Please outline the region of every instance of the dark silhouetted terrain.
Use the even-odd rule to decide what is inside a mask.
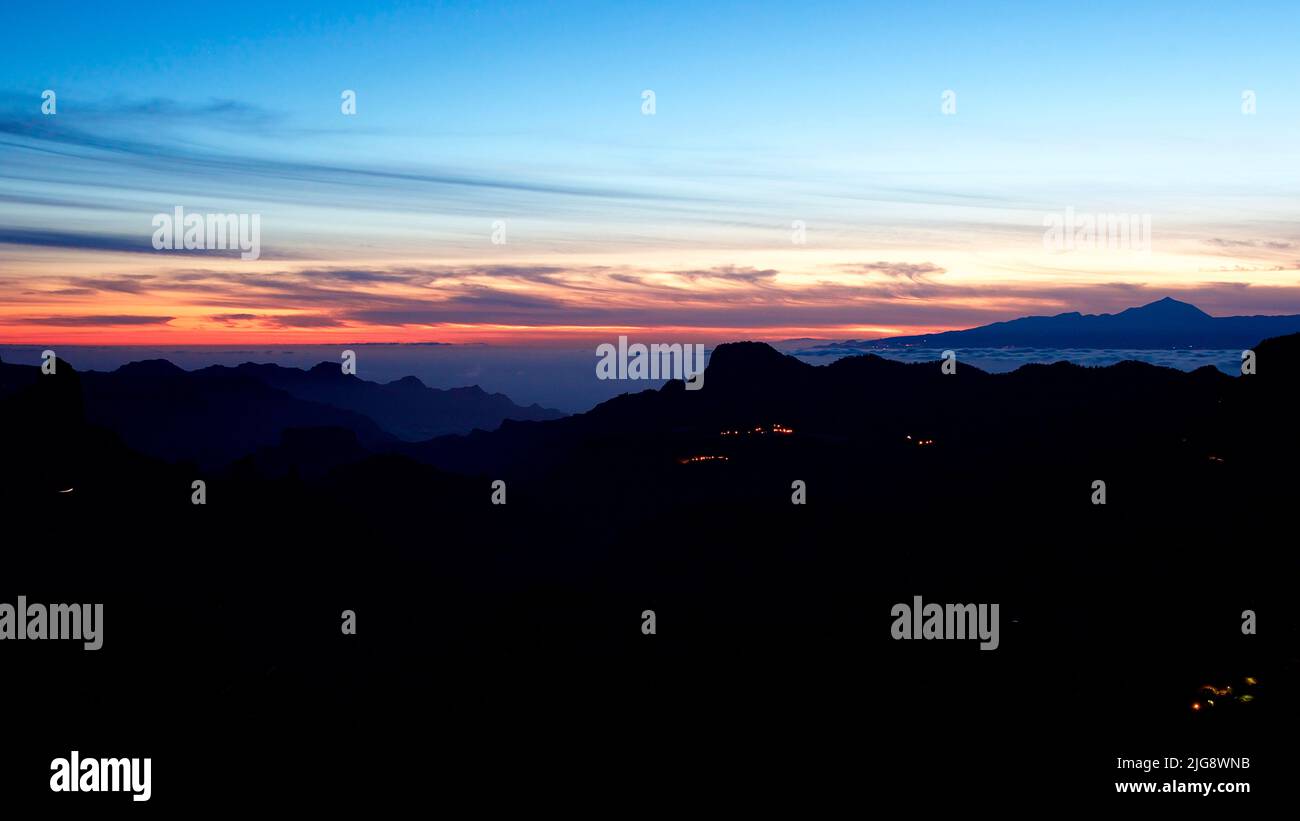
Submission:
[[[1051,316],[1031,316],[964,330],[836,344],[886,348],[912,346],[929,347],[1032,347],[1141,349],[1146,348],[1247,348],[1263,338],[1300,332],[1300,315],[1275,315],[1212,317],[1190,304],[1167,297],[1152,303],[1113,314],[1088,315],[1072,312]]]
[[[265,364],[248,363],[232,369],[298,398],[364,414],[386,431],[403,440],[418,440],[449,433],[467,433],[474,429],[494,430],[505,420],[547,420],[563,417],[563,413],[534,404],[526,407],[517,405],[503,394],[486,392],[476,386],[443,390],[426,387],[419,379],[410,376],[384,384],[372,382],[342,373],[338,363],[322,363],[308,370]],[[204,374],[232,370],[217,366],[198,372]]]
[[[349,430],[360,445],[375,451],[395,441],[419,439],[446,433],[497,428],[504,419],[554,419],[564,414],[535,406],[519,407],[502,394],[489,394],[476,387],[443,390],[429,389],[412,376],[383,385],[343,374],[338,364],[323,363],[307,371],[273,365],[246,364],[235,368],[216,366],[187,372],[161,359],[131,363],[109,373],[89,372],[80,375],[88,422],[116,432],[129,446],[145,454],[173,462],[191,461],[208,468],[221,467],[259,450],[277,446],[285,429],[332,427]]]
[[[248,783],[328,795],[354,786],[426,778],[441,789],[505,766],[560,768],[570,745],[600,763],[575,776],[634,789],[650,765],[740,784],[774,783],[803,767],[830,784],[920,795],[940,772],[951,791],[1002,790],[1069,798],[1111,789],[1116,756],[1249,755],[1257,762],[1245,779],[1263,785],[1290,765],[1272,750],[1278,727],[1294,727],[1297,665],[1294,529],[1300,334],[1258,343],[1258,374],[1232,378],[1210,368],[1188,373],[1130,362],[1106,368],[1031,365],[1003,375],[860,356],[815,368],[754,342],[717,347],[701,392],[678,383],[613,399],[586,413],[549,421],[506,421],[496,430],[405,443],[356,409],[335,409],[257,380],[249,367],[186,374],[151,362],[109,376],[0,364],[7,558],[2,594],[107,602],[106,648],[88,662],[71,649],[31,643],[5,648],[25,687],[74,705],[92,724],[41,715],[43,744],[65,753],[96,733],[136,738],[144,748],[183,750],[210,766],[246,766]],[[889,608],[917,594],[929,601],[1001,603],[1001,648],[985,654],[966,642],[893,642]],[[356,785],[342,784],[302,756],[382,749],[394,732],[444,751],[435,759],[361,755]],[[1187,707],[1198,686],[1257,677],[1260,696],[1241,710],[1194,715]],[[342,610],[357,611],[358,636],[339,634]],[[1259,635],[1241,635],[1242,610],[1258,611]],[[658,634],[641,635],[642,610],[656,610]],[[507,481],[508,504],[491,504],[491,482]],[[207,505],[190,504],[193,480],[207,482]],[[806,482],[807,505],[790,504],[793,481]],[[1092,505],[1093,480],[1106,481],[1107,504]]]

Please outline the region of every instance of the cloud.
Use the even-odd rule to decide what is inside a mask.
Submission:
[[[192,256],[239,257],[243,252],[237,247],[226,249],[186,249],[156,250],[152,244],[153,231],[151,223],[152,215],[140,214],[142,229],[139,233],[113,234],[19,228],[0,226],[0,244],[55,248],[69,250],[93,251],[119,253],[142,253],[177,256]],[[278,259],[284,257],[263,245],[259,250],[261,259]]]
[[[700,270],[673,271],[672,274],[691,280],[711,279],[720,280],[730,280],[754,284],[768,281],[778,275],[779,271],[775,269],[758,269],[751,267],[740,267],[729,265]]]
[[[89,202],[83,199],[78,199],[70,197],[54,197],[23,193],[0,192],[0,203],[5,203],[23,206],[33,206],[64,208],[86,210],[101,210],[105,211],[116,210],[119,206],[110,204]]]
[[[346,324],[333,316],[325,315],[295,314],[278,315],[243,313],[228,313],[207,316],[207,320],[232,328],[252,325],[257,327],[286,329],[291,328],[310,328],[341,327]]]
[[[345,324],[334,317],[325,315],[270,315],[258,318],[268,327],[287,328],[309,328],[340,327]]]
[[[945,273],[945,269],[927,262],[923,263],[914,263],[878,261],[870,263],[855,263],[838,266],[843,270],[865,274],[877,273],[896,278],[905,278],[914,282],[919,281],[932,274],[940,274]]]
[[[128,120],[132,122],[148,121],[148,127],[156,127],[157,123],[196,122],[208,127],[231,130],[246,134],[250,131],[265,131],[282,124],[283,113],[233,99],[212,98],[204,102],[184,102],[169,98],[155,97],[141,100],[133,100],[121,98],[99,103],[68,102],[66,98],[61,99],[61,111],[100,121]]]
[[[63,315],[28,318],[22,318],[11,321],[17,324],[39,325],[63,327],[102,326],[131,326],[165,324],[173,321],[176,317],[166,316],[112,315]]]
[[[102,151],[117,156],[117,161],[150,167],[172,176],[186,173],[207,179],[243,175],[284,182],[372,189],[379,184],[497,190],[521,193],[619,200],[683,202],[694,198],[607,186],[587,186],[518,177],[497,176],[464,170],[405,170],[374,165],[298,161],[236,154],[191,140],[182,141],[160,138],[156,121],[162,120],[178,125],[203,124],[243,131],[252,123],[270,125],[276,115],[230,99],[197,106],[164,99],[124,103],[80,104],[99,121],[96,128],[84,129],[67,125],[63,116],[52,118],[33,114],[28,96],[8,95],[7,102],[0,98],[0,136],[1,147],[88,159],[104,159]],[[267,135],[283,138],[285,130],[280,127]],[[306,198],[316,205],[319,195]]]
[[[922,332],[968,327],[1029,315],[1068,312],[1111,313],[1171,295],[1219,316],[1249,313],[1300,313],[1300,287],[1219,282],[1171,287],[1152,282],[1063,283],[1050,279],[997,282],[944,281],[941,267],[927,262],[889,261],[828,266],[825,279],[781,278],[777,269],[730,266],[667,272],[651,269],[542,265],[380,266],[286,269],[254,274],[237,270],[188,268],[154,274],[107,274],[90,277],[24,277],[21,281],[29,289],[50,283],[56,290],[39,291],[42,318],[22,323],[61,326],[166,323],[171,317],[103,317],[60,316],[50,307],[66,299],[72,311],[85,290],[115,293],[114,299],[154,306],[179,304],[205,308],[205,321],[233,329],[392,328],[449,325],[590,328],[717,328],[786,330],[846,327]]]
[[[241,322],[259,319],[259,315],[248,313],[230,313],[207,316],[207,320],[219,323],[233,327],[238,326]]]
[[[142,232],[138,235],[113,235],[63,231],[0,227],[0,244],[114,252],[145,253],[158,253],[152,248],[151,232]]]
[[[68,284],[75,289],[87,289],[95,291],[110,291],[123,293],[138,294],[145,293],[148,284],[156,277],[140,274],[142,275],[124,275],[105,277],[72,277],[67,279]]]
[[[1265,240],[1238,240],[1219,238],[1205,239],[1206,244],[1224,248],[1260,248],[1272,250],[1287,250],[1295,247],[1294,243],[1287,241]]]
[[[61,115],[71,115],[81,120],[91,120],[101,123],[120,121],[139,123],[143,120],[145,128],[157,128],[160,123],[180,121],[200,121],[210,126],[234,129],[246,132],[249,128],[279,123],[283,118],[280,112],[229,98],[211,98],[205,101],[183,101],[162,97],[135,99],[120,96],[99,100],[87,100],[61,94],[59,98],[59,111]],[[12,119],[21,119],[25,112],[30,112],[33,105],[31,94],[12,91],[0,92],[0,110]]]

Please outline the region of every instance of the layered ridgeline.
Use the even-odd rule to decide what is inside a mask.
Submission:
[[[262,449],[283,445],[284,431],[299,431],[291,439],[310,451],[323,446],[347,451],[351,455],[381,450],[403,440],[420,440],[444,434],[496,429],[505,419],[540,420],[562,417],[561,412],[536,406],[520,407],[503,394],[490,394],[477,387],[442,390],[429,388],[412,376],[382,385],[342,373],[339,364],[323,363],[309,370],[257,364],[186,371],[164,360],[151,360],[127,364],[111,372],[77,372],[63,361],[50,384],[66,373],[78,386],[67,390],[69,407],[83,408],[86,423],[114,432],[131,449],[166,462],[193,462],[206,467],[219,467]],[[5,365],[10,385],[35,381],[40,372],[36,366]],[[324,434],[304,434],[310,430],[334,432],[322,442],[306,442]]]
[[[1196,450],[1199,461],[1226,409],[1222,399],[1245,394],[1238,380],[1210,367],[1188,372],[1133,361],[1096,369],[1065,363],[1024,366],[1008,374],[991,374],[961,363],[952,375],[944,375],[939,363],[904,363],[869,354],[844,358],[826,365],[810,365],[760,342],[718,345],[709,361],[703,391],[687,391],[679,380],[659,390],[625,394],[584,413],[547,423],[507,423],[496,431],[446,437],[398,447],[406,455],[446,470],[528,478],[551,475],[569,469],[623,476],[685,464],[730,473],[743,482],[779,451],[760,459],[752,449],[758,442],[779,443],[781,454],[800,452],[840,475],[861,474],[913,465],[920,447],[932,452],[925,464],[978,469],[1022,459],[1026,464],[1063,463],[1110,453],[1147,453],[1155,449]],[[869,455],[870,472],[851,454],[860,449]],[[1185,445],[1194,430],[1195,446]]]
[[[1048,348],[1135,349],[1156,348],[1246,349],[1262,339],[1300,332],[1300,315],[1272,315],[1213,317],[1190,304],[1169,297],[1114,314],[1085,314],[1071,312],[1050,316],[1030,316],[964,330],[872,340],[851,340],[807,348],[813,354],[818,348],[883,349],[908,347],[939,348],[1043,347]]]
[[[669,691],[711,708],[749,697],[734,713],[738,728],[790,694],[825,711],[798,718],[802,727],[842,726],[859,737],[878,733],[881,716],[903,715],[896,738],[914,735],[914,718],[949,705],[977,724],[954,731],[947,712],[934,737],[984,738],[1004,730],[1008,714],[1045,717],[1026,750],[1055,737],[1112,739],[1136,726],[1153,726],[1149,747],[1189,720],[1249,722],[1274,737],[1296,705],[1294,556],[1270,547],[1293,528],[1299,335],[1256,343],[1257,373],[1234,377],[1209,368],[1187,372],[1132,362],[1096,369],[1061,363],[990,375],[959,360],[956,372],[865,355],[813,367],[756,342],[717,347],[702,390],[687,391],[681,381],[615,398],[584,414],[548,421],[507,421],[497,430],[402,443],[367,417],[292,396],[233,368],[217,372],[234,383],[209,390],[159,364],[137,369],[134,406],[143,419],[114,418],[132,436],[154,423],[211,448],[231,442],[227,467],[211,470],[146,458],[102,425],[104,394],[64,361],[50,377],[32,365],[0,365],[0,495],[10,511],[6,577],[56,579],[63,589],[151,591],[131,613],[110,599],[105,661],[116,665],[112,695],[171,690],[251,715],[327,716],[341,704],[410,703],[459,681],[445,700],[492,716],[514,704],[520,719],[587,710],[592,692],[629,693],[606,674],[625,663],[629,682],[650,676],[649,706]],[[969,642],[908,643],[891,638],[891,607],[920,595],[927,601],[999,603],[1000,647],[988,653]],[[1187,706],[1197,687],[1258,675],[1265,693],[1247,710],[1192,716]],[[236,434],[315,419],[335,426],[281,429],[279,443],[241,458]],[[581,701],[557,714],[550,692],[529,696],[534,678]],[[361,643],[337,630],[344,607],[359,613]],[[1261,635],[1242,635],[1240,613],[1258,608]],[[82,698],[84,676],[68,673],[66,699]],[[641,634],[645,609],[658,612],[659,635]],[[206,482],[206,503],[195,505],[191,487]],[[1085,747],[1080,762],[1116,754]]]
[[[687,391],[681,381],[616,397],[581,415],[539,420],[527,416],[560,414],[535,408],[512,410],[480,392],[433,391],[408,378],[382,386],[340,374],[336,364],[300,371],[262,364],[184,371],[163,361],[135,363],[111,373],[80,373],[60,361],[58,376],[42,377],[37,366],[0,365],[0,394],[11,434],[58,419],[60,431],[76,427],[111,432],[130,450],[167,463],[191,462],[214,470],[242,460],[252,474],[310,476],[381,456],[391,472],[399,460],[449,473],[537,483],[536,493],[565,493],[572,483],[591,484],[590,494],[625,494],[631,486],[687,491],[700,476],[702,495],[787,492],[792,478],[821,479],[820,493],[900,495],[966,474],[979,476],[962,494],[1048,492],[1053,475],[1070,482],[1127,468],[1179,478],[1289,464],[1296,448],[1286,415],[1293,411],[1300,334],[1256,344],[1258,374],[1233,377],[1207,366],[1191,373],[1132,361],[1098,369],[1070,364],[1032,365],[994,375],[959,361],[955,374],[944,374],[938,362],[904,363],[868,354],[813,366],[758,342],[719,345],[709,361],[704,390]],[[421,430],[457,432],[411,441]]]
[[[400,440],[417,441],[444,434],[465,433],[475,429],[494,430],[505,420],[538,421],[561,418],[565,413],[535,404],[520,407],[504,394],[487,392],[477,386],[442,389],[429,388],[413,375],[384,384],[372,382],[343,374],[338,363],[323,362],[308,370],[283,367],[272,364],[244,364],[232,369],[301,400],[311,401],[363,414]],[[227,370],[217,367],[205,371]]]
[[[1107,367],[1085,367],[1068,363],[1023,366],[1010,373],[992,374],[959,362],[954,374],[944,374],[939,362],[905,363],[869,354],[849,357],[818,367],[758,343],[731,343],[714,349],[702,391],[686,391],[678,380],[659,390],[625,394],[584,413],[546,423],[507,423],[498,430],[398,446],[407,456],[446,471],[532,481],[560,489],[597,475],[609,480],[594,493],[625,494],[629,486],[711,498],[760,494],[774,503],[784,501],[795,477],[817,483],[819,496],[889,499],[895,505],[936,492],[957,500],[990,496],[1005,500],[1060,493],[1075,499],[1091,479],[1127,472],[1185,482],[1228,475],[1255,482],[1254,469],[1291,468],[1297,447],[1284,416],[1294,408],[1300,334],[1251,344],[1258,356],[1258,374],[1234,377],[1208,366],[1190,372],[1131,361]]]

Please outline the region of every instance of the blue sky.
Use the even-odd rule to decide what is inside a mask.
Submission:
[[[642,8],[592,3],[297,4],[232,2],[193,11],[173,4],[126,4],[109,12],[57,1],[0,10],[7,43],[0,55],[0,254],[0,288],[32,315],[155,316],[193,336],[210,316],[307,317],[305,328],[359,329],[351,316],[375,317],[377,293],[339,294],[337,311],[296,291],[260,294],[266,304],[187,300],[175,277],[195,274],[195,260],[144,260],[120,249],[149,239],[149,216],[174,208],[262,213],[267,251],[260,268],[213,270],[214,280],[274,272],[313,286],[313,272],[336,265],[373,272],[423,271],[390,298],[393,317],[417,317],[420,302],[475,304],[462,324],[431,310],[427,321],[392,326],[399,336],[453,334],[449,324],[491,325],[504,334],[573,323],[597,331],[643,327],[867,333],[950,327],[1053,307],[1110,309],[1145,295],[1198,295],[1212,313],[1300,310],[1295,287],[1300,77],[1292,60],[1300,14],[1289,4],[1063,4],[659,3]],[[1042,216],[1067,209],[1152,214],[1155,258],[1042,257]],[[878,263],[933,268],[925,286],[901,284]],[[568,268],[551,281],[499,274],[521,266]],[[500,218],[511,226],[506,248],[486,246],[491,224]],[[226,319],[211,330],[287,331],[259,318],[246,328]],[[793,250],[786,238],[795,219],[808,224],[808,244]],[[151,278],[125,303],[121,283],[132,273]],[[58,92],[58,115],[38,114],[43,89]],[[357,91],[357,116],[339,113],[343,89]],[[860,316],[808,303],[860,301]],[[492,301],[533,304],[492,320]],[[70,267],[103,279],[68,288]],[[957,114],[941,113],[941,94],[956,91]],[[1258,113],[1242,115],[1241,94],[1256,93]],[[656,94],[655,116],[640,113],[645,88]],[[686,282],[697,302],[661,293]],[[608,309],[579,317],[578,304]],[[758,279],[735,271],[776,271]]]

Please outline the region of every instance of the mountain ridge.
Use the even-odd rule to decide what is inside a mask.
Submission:
[[[1245,349],[1262,339],[1300,332],[1300,315],[1266,315],[1213,317],[1194,305],[1169,297],[1111,314],[1085,314],[1075,311],[1048,316],[1032,315],[962,330],[864,340],[848,340],[807,347],[800,352],[810,355],[833,352],[847,348],[867,350],[906,347],[1049,347],[1109,349],[1145,349],[1170,348]]]
[[[430,388],[415,376],[408,376],[385,383],[372,382],[350,374],[343,374],[338,363],[322,362],[308,369],[293,368],[269,363],[244,363],[236,366],[212,365],[196,373],[234,371],[251,375],[266,384],[301,399],[319,402],[366,415],[397,438],[406,441],[417,441],[448,433],[465,433],[475,429],[494,429],[506,420],[538,421],[563,417],[562,412],[535,404],[521,407],[503,393],[489,393],[477,385],[447,389]]]

